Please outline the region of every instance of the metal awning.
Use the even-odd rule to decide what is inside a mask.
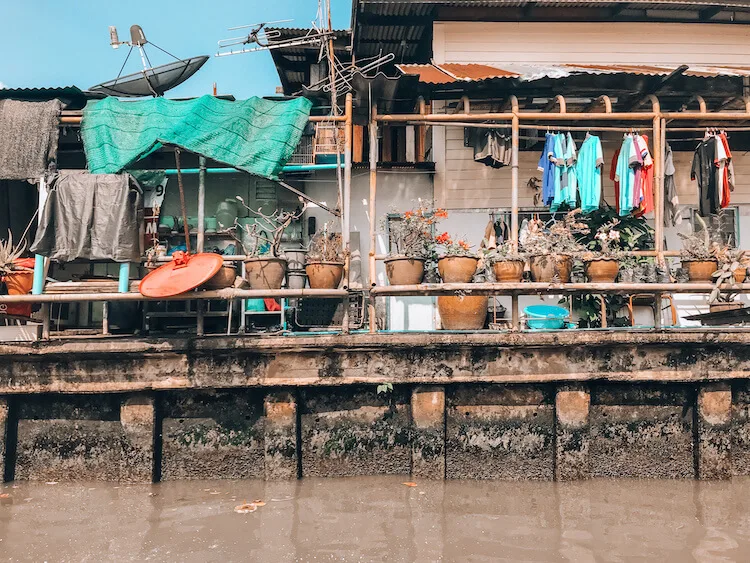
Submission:
[[[511,64],[496,65],[478,64],[446,63],[442,64],[401,64],[395,66],[405,75],[418,76],[421,83],[438,85],[459,82],[478,82],[496,79],[516,79],[522,81],[531,81],[547,78],[557,79],[577,75],[628,74],[654,76],[667,76],[676,71],[680,66],[654,65],[626,65],[620,64],[608,65],[586,64],[533,65]],[[716,66],[690,65],[682,74],[695,77],[710,78],[719,76],[738,77],[750,76],[750,66]]]

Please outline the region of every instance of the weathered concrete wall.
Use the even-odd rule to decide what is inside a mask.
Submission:
[[[554,473],[554,408],[553,389],[547,386],[465,386],[450,388],[446,418],[446,477],[451,478],[471,478],[517,480],[552,480]]]
[[[409,474],[411,461],[409,396],[407,390],[399,387],[384,395],[378,395],[375,388],[347,388],[307,390],[302,394],[301,434],[302,476],[346,476],[380,474]]]
[[[746,333],[634,333],[599,333],[514,335],[412,335],[249,339],[227,338],[181,341],[90,341],[86,345],[62,343],[32,347],[0,347],[0,466],[7,466],[6,476],[32,480],[95,479],[141,482],[157,479],[253,478],[284,481],[301,477],[410,473],[414,479],[578,480],[595,477],[678,478],[722,479],[750,473],[750,335]],[[377,394],[377,384],[393,383],[393,392]]]
[[[161,474],[162,480],[183,479],[204,479],[208,476],[221,479],[263,478],[265,474],[264,463],[263,396],[256,391],[230,391],[171,392],[164,394],[161,403],[162,417],[162,447]]]

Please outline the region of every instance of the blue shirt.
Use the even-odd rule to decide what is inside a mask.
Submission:
[[[581,201],[581,206],[583,213],[589,213],[599,208],[601,195],[601,173],[604,162],[601,142],[598,136],[589,135],[582,144],[578,153],[578,158],[576,164],[576,174]]]

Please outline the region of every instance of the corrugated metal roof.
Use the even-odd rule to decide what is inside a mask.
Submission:
[[[511,64],[499,66],[495,65],[446,63],[441,65],[429,64],[403,64],[395,66],[405,75],[418,75],[420,82],[431,84],[447,84],[455,82],[472,82],[503,78],[513,78],[525,81],[532,81],[544,78],[563,78],[578,74],[625,74],[665,76],[676,70],[678,66],[654,65],[596,65],[592,64],[580,65],[565,64],[557,65],[517,65]],[[732,66],[712,66],[692,65],[683,73],[688,76],[701,77],[732,76],[739,77],[750,76],[750,67]]]

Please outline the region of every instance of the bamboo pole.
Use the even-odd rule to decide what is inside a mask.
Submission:
[[[370,239],[369,262],[369,278],[370,286],[374,288],[377,284],[376,265],[375,255],[376,251],[376,209],[377,175],[378,144],[377,133],[377,107],[376,102],[371,102],[371,116],[369,128],[369,168],[370,172],[369,179],[370,183],[369,190],[369,221]],[[377,324],[375,302],[374,294],[370,293],[370,297],[368,301],[369,333],[375,333],[377,329]]]
[[[206,185],[206,158],[199,154],[199,171],[198,194],[198,208],[197,213],[198,221],[196,243],[196,253],[203,253],[205,245],[205,207]],[[199,300],[196,304],[196,332],[197,336],[203,336],[204,332],[204,302]]]
[[[515,95],[511,95],[509,101],[511,105],[513,116],[511,124],[512,147],[511,158],[511,238],[513,249],[518,251],[519,233],[519,153],[520,148],[519,135],[518,100]],[[513,293],[511,306],[512,326],[514,330],[519,329],[520,320],[518,295]]]
[[[352,168],[352,127],[353,99],[351,93],[347,93],[345,100],[345,115],[346,119],[344,131],[345,146],[344,151],[344,169],[342,213],[342,235],[345,257],[344,283],[347,290],[351,285],[351,244],[350,240],[351,192]],[[349,300],[345,297],[343,303],[344,309],[342,323],[342,332],[346,335],[349,331]]]
[[[308,120],[313,123],[322,122],[345,122],[345,116],[323,115],[325,116],[309,116]],[[62,115],[60,118],[60,125],[80,125],[82,120],[82,115]]]
[[[340,299],[346,296],[347,291],[342,289],[329,290],[325,289],[312,289],[246,290],[227,288],[227,289],[207,291],[193,291],[173,296],[153,298],[145,296],[138,292],[128,293],[108,292],[86,293],[47,293],[40,295],[25,294],[21,295],[0,295],[0,303],[62,303],[122,301],[134,302],[139,301],[179,301],[219,299],[223,300],[261,298],[299,298],[303,297],[332,298]]]

